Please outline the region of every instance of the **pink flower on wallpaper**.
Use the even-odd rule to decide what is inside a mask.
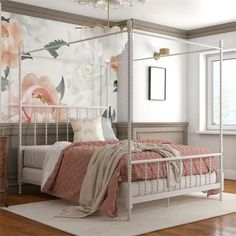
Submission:
[[[23,78],[22,87],[22,102],[25,106],[26,104],[35,105],[59,105],[60,103],[58,96],[58,93],[54,85],[52,84],[47,76],[38,77],[33,73],[29,73]],[[29,108],[23,108],[23,117],[25,121],[31,123],[34,119],[34,114],[33,109]],[[45,110],[43,109],[37,108],[37,113],[36,117],[39,122],[45,120]],[[61,121],[65,121],[66,119],[66,113],[65,109],[62,109],[58,110],[58,120]],[[56,110],[51,108],[48,115],[48,121],[52,121],[56,119]]]
[[[115,72],[117,72],[118,68],[118,58],[115,56],[111,56],[109,64],[110,64],[110,68]]]
[[[1,58],[4,65],[13,68],[17,67],[18,63],[18,51],[19,49],[23,49],[22,28],[20,24],[16,21],[9,19],[9,22],[4,20],[1,21],[1,29],[2,43],[1,47],[2,53]]]

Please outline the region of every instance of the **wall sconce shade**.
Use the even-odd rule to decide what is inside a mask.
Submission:
[[[162,48],[158,51],[160,52],[154,52],[154,56],[153,54],[155,60],[157,60],[162,56],[169,55],[170,53],[170,49],[168,48]]]

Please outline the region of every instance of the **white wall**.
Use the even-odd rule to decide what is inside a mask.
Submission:
[[[204,97],[204,91],[200,94],[201,81],[202,77],[201,68],[202,64],[200,55],[188,55],[188,84],[187,88],[188,106],[188,120],[189,124],[188,135],[188,143],[190,144],[208,148],[213,151],[219,151],[219,139],[218,135],[210,134],[198,134],[199,128],[200,107],[199,102],[203,95]],[[236,179],[236,135],[224,135],[224,166],[225,178]],[[219,39],[223,39],[225,48],[236,48],[236,32],[230,32],[232,33],[221,34],[212,36],[197,38],[192,41],[218,46]]]
[[[187,120],[186,77],[187,77],[186,66],[186,56],[181,56],[179,57],[174,57],[162,58],[157,61],[153,60],[149,60],[137,62],[134,63],[133,86],[133,98],[134,102],[133,113],[133,122],[183,122]],[[154,52],[164,47],[170,48],[172,54],[173,53],[182,52],[186,50],[186,46],[183,44],[168,40],[159,39],[146,36],[136,35],[134,37],[134,59],[152,56]],[[148,100],[148,67],[150,66],[165,67],[167,72],[166,77],[166,101],[152,101]],[[119,68],[118,81],[118,121],[125,121],[127,118],[126,108],[127,98],[126,94],[127,92],[127,67],[123,65]],[[119,58],[122,60],[127,52]]]

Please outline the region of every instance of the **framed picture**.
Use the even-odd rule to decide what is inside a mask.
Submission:
[[[153,100],[162,101],[166,100],[166,68],[158,67],[151,67],[150,65],[149,70],[149,100]]]

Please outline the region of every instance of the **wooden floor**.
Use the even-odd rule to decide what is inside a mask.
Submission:
[[[232,213],[224,216],[212,218],[207,220],[203,220],[195,223],[189,224],[158,231],[151,233],[145,234],[145,236],[232,236],[236,235],[236,213]],[[3,236],[55,236],[66,236],[71,234],[63,232],[47,226],[11,213],[1,210],[0,211],[0,235]],[[52,199],[50,196],[42,194],[37,194],[33,195],[27,194],[20,195],[10,195],[9,198],[10,205],[42,201]],[[236,193],[236,181],[226,180],[225,183],[225,191],[231,193]]]

